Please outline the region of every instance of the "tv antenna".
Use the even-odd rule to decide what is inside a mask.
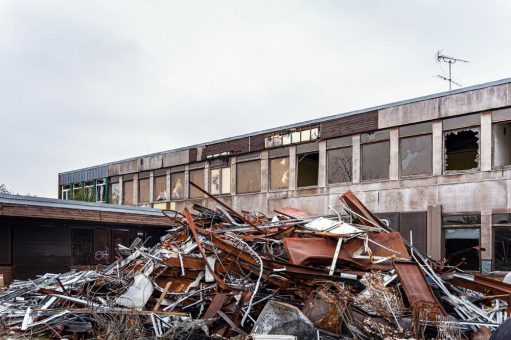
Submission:
[[[442,54],[442,51],[438,51],[436,54],[436,58],[439,63],[444,62],[448,64],[449,73],[448,77],[443,76],[441,75],[437,75],[437,77],[443,80],[445,80],[449,82],[449,90],[452,90],[452,83],[461,87],[462,85],[456,82],[452,79],[452,65],[456,63],[457,62],[461,62],[468,63],[469,61],[456,58],[452,57]]]

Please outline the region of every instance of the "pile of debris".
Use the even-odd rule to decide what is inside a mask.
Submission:
[[[215,211],[195,204],[192,211],[164,211],[170,219],[170,228],[158,245],[148,249],[139,238],[129,247],[118,246],[119,260],[104,269],[43,275],[33,281],[16,281],[0,294],[0,336],[97,338],[114,339],[122,338],[217,339],[375,339],[428,338],[455,339],[487,336],[504,322],[510,309],[511,285],[474,274],[469,274],[429,258],[376,217],[349,191],[340,197],[345,211],[320,217],[292,208],[276,209],[276,217],[270,218],[261,213],[238,212],[198,187],[219,205]]]

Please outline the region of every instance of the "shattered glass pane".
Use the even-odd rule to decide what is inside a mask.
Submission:
[[[210,190],[211,194],[215,195],[220,194],[220,169],[212,169],[210,173]]]
[[[401,176],[422,175],[430,175],[432,172],[432,135],[424,135],[422,136],[418,136],[400,139],[400,166]]]
[[[112,183],[110,184],[109,193],[109,203],[114,204],[119,204],[120,198],[120,187],[119,183]]]
[[[183,171],[179,173],[175,173],[171,174],[171,199],[176,200],[185,198],[184,197],[184,180],[185,176]]]
[[[444,138],[445,159],[444,166],[444,171],[452,171],[463,170],[478,169],[479,165],[479,128],[471,128],[473,129],[468,129],[446,132]]]
[[[511,271],[511,227],[498,227],[494,229],[494,243],[493,247],[494,255],[495,271]]]
[[[231,189],[231,171],[230,167],[225,167],[221,169],[221,193],[224,194],[229,194]]]
[[[288,156],[283,158],[275,158],[270,160],[270,187],[272,190],[283,189],[287,189],[289,186],[289,160]]]
[[[204,189],[204,169],[196,169],[198,170],[193,170],[189,172],[190,180],[192,182]],[[196,188],[190,185],[189,188],[190,198],[197,198],[202,197],[204,196],[202,192],[201,192]]]
[[[369,144],[365,144],[361,146],[362,156],[362,167],[361,171],[362,175],[362,180],[366,181],[368,180],[385,179],[389,178],[390,154],[390,146],[389,141],[380,142]]]
[[[472,270],[477,271],[480,267],[480,228],[457,228],[455,229],[444,229],[444,243],[445,257],[449,265],[455,266],[460,265],[459,268],[463,270]]]
[[[327,162],[328,182],[329,184],[351,182],[352,180],[352,147],[344,147],[346,148],[335,149],[327,151]]]

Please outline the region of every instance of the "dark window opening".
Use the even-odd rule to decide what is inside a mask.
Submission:
[[[297,187],[318,186],[319,158],[319,153],[317,152],[304,154],[297,155],[297,164],[298,162],[297,171]]]
[[[460,228],[454,229],[448,228],[450,229],[444,229],[444,241],[445,257],[449,265],[458,267],[463,270],[470,270],[477,271],[480,269],[479,265],[480,261],[480,230],[475,228]]]
[[[494,255],[494,265],[496,271],[511,271],[511,226],[506,227],[498,227],[494,228],[494,243],[493,247]]]
[[[336,149],[332,150],[328,150],[327,155],[328,182],[329,184],[351,182],[352,180],[352,147],[347,147],[345,148]]]
[[[495,167],[500,167],[504,166],[511,165],[511,125],[510,121],[505,123],[497,124],[494,125],[493,136],[493,163]]]
[[[390,145],[389,141],[367,144],[362,145],[362,170],[361,168],[362,176],[362,180],[367,181],[367,180],[388,179],[389,177],[390,155]]]
[[[400,166],[401,176],[426,175],[430,175],[432,172],[432,135],[423,135],[421,136],[417,136],[400,139]]]
[[[444,140],[445,152],[445,162],[444,169],[447,171],[478,169],[479,157],[479,128],[472,128],[474,129],[469,129],[446,132]]]

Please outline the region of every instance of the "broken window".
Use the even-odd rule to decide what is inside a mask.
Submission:
[[[72,185],[72,194],[73,192],[72,199],[75,200],[84,200],[84,195],[83,188],[81,184],[82,183],[76,183]]]
[[[210,190],[211,194],[215,195],[222,194],[230,194],[230,167],[222,167],[220,168],[211,169],[210,174]]]
[[[171,199],[174,200],[184,199],[184,184],[185,176],[184,172],[179,172],[177,173],[172,173],[171,176]]]
[[[106,202],[106,197],[105,193],[106,185],[106,180],[103,180],[99,179],[97,180],[96,181],[95,194],[96,198],[96,202]]]
[[[361,166],[362,180],[366,181],[370,180],[385,179],[389,179],[390,153],[390,144],[388,140],[387,141],[365,144],[361,146],[362,159]]]
[[[236,177],[237,185],[237,193],[252,193],[261,191],[261,163],[259,159],[254,161],[243,162],[237,163]]]
[[[276,158],[270,159],[270,188],[273,190],[288,189],[289,185],[289,157],[285,157],[281,158]]]
[[[427,134],[429,135],[415,136],[404,138],[400,138],[400,172],[401,176],[426,175],[432,175],[432,134]]]
[[[132,205],[133,203],[133,182],[132,180],[130,181],[123,181],[123,205]]]
[[[318,186],[319,159],[319,152],[313,152],[311,153],[301,154],[297,155],[297,187]]]
[[[109,185],[109,203],[114,204],[119,204],[120,200],[120,186],[118,182],[114,182],[113,184],[112,181]]]
[[[493,129],[493,163],[494,167],[500,167],[504,166],[511,165],[511,122],[506,122],[504,123],[494,124]]]
[[[70,185],[64,185],[63,187],[62,185],[61,195],[61,199],[65,200],[69,200],[70,199],[70,195],[71,191]]]
[[[299,143],[317,140],[319,137],[319,127],[309,127],[305,127],[299,128],[294,131],[285,131],[275,132],[265,137],[265,148],[279,147],[283,145],[288,145],[292,143]]]
[[[481,220],[479,215],[458,215],[456,216],[444,216],[442,219],[443,229],[444,255],[449,265],[457,266],[461,269],[478,271],[480,268],[480,227]]]
[[[445,156],[444,167],[444,171],[453,171],[478,169],[479,161],[479,128],[470,128],[466,129],[462,129],[444,132],[444,158]]]
[[[511,271],[511,214],[507,213],[501,214],[495,214],[492,216],[493,232],[493,245],[494,267],[494,271]]]
[[[93,202],[94,198],[95,198],[94,191],[94,182],[92,181],[86,181],[84,185],[84,200],[88,202]]]
[[[352,147],[343,147],[345,148],[333,149],[327,151],[327,170],[328,184],[343,183],[352,181]]]
[[[158,177],[154,177],[153,190],[153,199],[154,201],[158,201],[167,200],[167,194],[166,190],[167,190],[166,186],[167,182],[167,177],[165,176],[156,176]]]
[[[149,202],[150,180],[149,178],[144,178],[139,180],[139,188],[138,186],[139,192],[139,203],[147,203]]]
[[[195,170],[191,170],[189,173],[191,183],[192,182],[198,186],[202,188],[204,188],[204,169],[197,169]],[[201,191],[194,187],[190,185],[189,188],[190,198],[199,198],[204,196],[204,195]]]

